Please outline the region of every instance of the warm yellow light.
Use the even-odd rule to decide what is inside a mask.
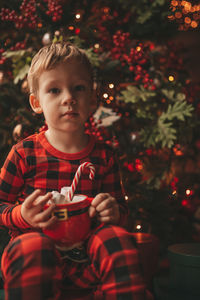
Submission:
[[[190,11],[192,7],[191,3],[187,2],[186,3],[184,6],[185,10],[189,12]]]
[[[74,26],[69,26],[68,29],[72,31],[73,29],[74,31]]]
[[[194,21],[192,21],[190,25],[192,28],[196,28],[198,26],[198,22]]]
[[[97,42],[94,46],[95,49],[99,49],[100,47],[100,46]]]
[[[75,16],[77,20],[81,18],[81,16],[78,12],[78,14],[75,15],[77,16]]]
[[[187,189],[185,193],[187,194],[185,195],[190,195],[191,194],[191,190],[189,189]]]
[[[136,49],[138,52],[141,51],[141,47],[139,46],[137,46]]]
[[[173,1],[175,0],[171,1],[171,3],[173,6],[177,6],[178,5],[178,1]]]
[[[174,195],[176,195],[177,191],[175,190],[171,193]]]
[[[190,24],[191,23],[191,19],[189,17],[185,17],[185,20],[184,20],[186,24]]]
[[[183,6],[185,6],[187,3],[187,1],[182,1],[181,4]]]
[[[175,15],[176,18],[179,19],[182,17],[182,13],[180,12],[176,12]]]
[[[103,96],[105,99],[108,98],[108,94],[106,93],[104,93]]]
[[[110,89],[113,89],[114,88],[114,84],[112,83],[110,83],[109,86]]]
[[[104,7],[103,11],[104,11],[105,14],[108,14],[110,9],[108,8],[110,7]]]
[[[111,96],[109,98],[112,102],[114,98],[115,97]]]
[[[136,229],[139,230],[143,227],[139,224],[137,226],[136,224]]]
[[[174,81],[174,76],[171,75],[168,77],[169,81],[172,81],[170,82]]]
[[[128,201],[128,197],[129,196],[125,195],[125,200]]]

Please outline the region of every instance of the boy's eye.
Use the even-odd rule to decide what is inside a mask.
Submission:
[[[55,94],[59,94],[60,93],[60,89],[56,88],[51,88],[49,91],[49,93]]]
[[[85,91],[86,89],[85,85],[79,84],[81,85],[76,85],[74,88],[75,91]]]

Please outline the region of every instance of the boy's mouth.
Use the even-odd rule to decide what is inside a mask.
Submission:
[[[63,112],[62,116],[70,117],[74,117],[78,116],[78,113],[73,111],[68,111],[64,113]]]

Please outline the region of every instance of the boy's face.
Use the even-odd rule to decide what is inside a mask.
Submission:
[[[54,130],[54,131],[61,130],[67,132],[73,132],[84,129],[84,125],[90,113],[93,100],[93,92],[90,74],[85,66],[74,59],[68,60],[70,61],[60,63],[52,69],[45,71],[40,75],[38,83],[38,91],[37,98],[34,94],[30,96],[30,103],[33,109],[37,113],[41,113],[43,112],[49,131]]]

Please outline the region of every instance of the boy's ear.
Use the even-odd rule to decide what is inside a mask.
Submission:
[[[30,94],[29,99],[30,105],[34,112],[38,114],[41,114],[43,111],[41,105],[40,107],[40,103],[39,101],[34,94]]]

